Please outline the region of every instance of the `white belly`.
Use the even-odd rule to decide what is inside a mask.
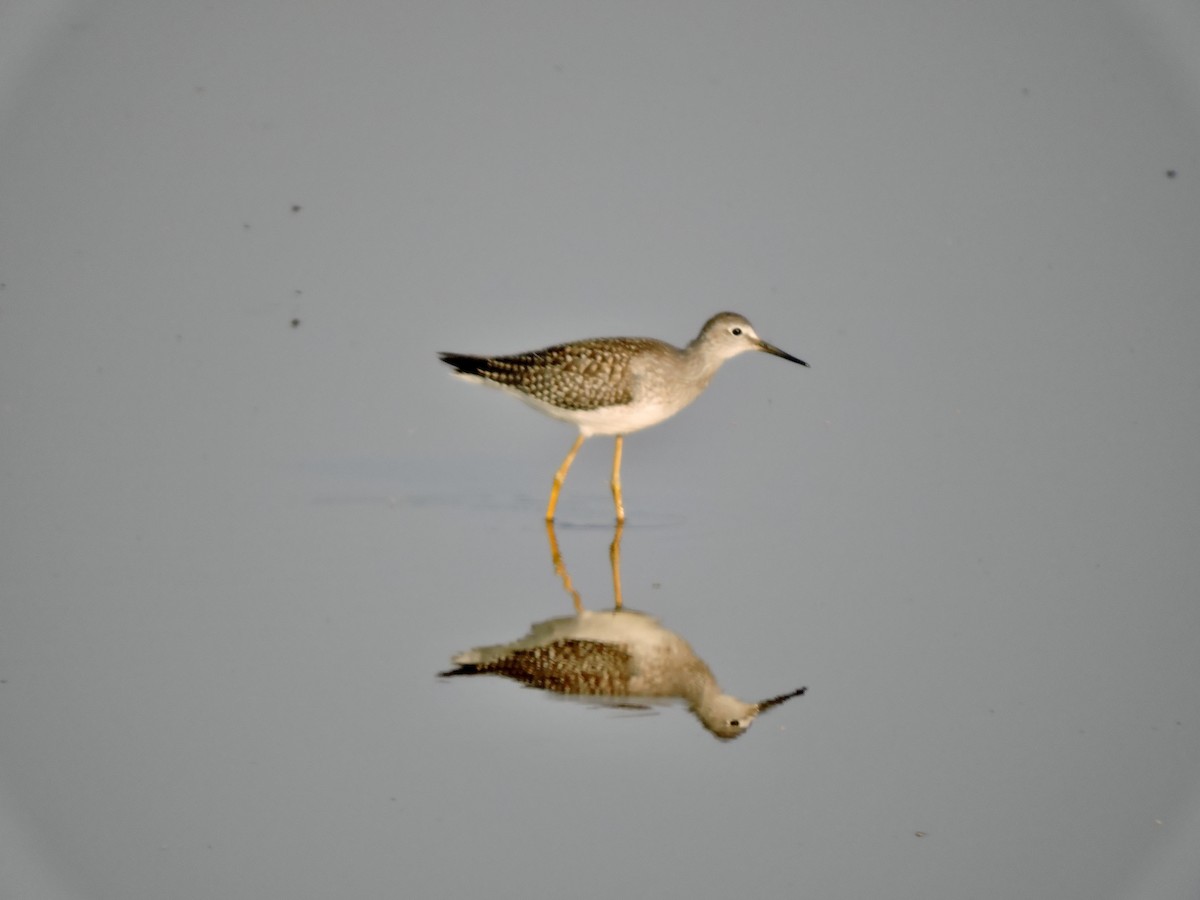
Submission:
[[[576,425],[584,436],[627,434],[652,426],[668,418],[678,411],[679,407],[653,403],[646,403],[617,407],[608,407],[591,410],[564,410],[523,394],[518,393],[522,400],[547,415]]]

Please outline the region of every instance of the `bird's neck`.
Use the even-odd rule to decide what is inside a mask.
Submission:
[[[713,352],[713,348],[707,345],[702,335],[687,345],[682,354],[690,376],[701,383],[706,384],[725,361],[725,357]]]

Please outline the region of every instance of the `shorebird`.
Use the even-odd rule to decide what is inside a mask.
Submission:
[[[726,740],[741,736],[761,713],[807,691],[804,687],[753,704],[722,693],[711,671],[683,638],[663,627],[654,617],[625,608],[604,612],[581,611],[574,616],[557,618],[534,624],[528,635],[512,643],[475,648],[452,657],[455,668],[439,674],[444,677],[484,674],[501,675],[533,687],[562,694],[603,698],[683,699],[689,709],[715,737]]]
[[[725,311],[708,319],[695,339],[682,349],[656,339],[619,337],[582,340],[515,355],[488,357],[441,352],[440,357],[462,377],[502,388],[547,415],[576,425],[580,433],[554,476],[545,519],[552,522],[562,484],[584,440],[591,435],[615,435],[611,484],[617,522],[624,522],[620,477],[623,435],[660,423],[696,400],[725,361],[747,351],[765,352],[807,367],[807,363],[760,339],[746,317]]]

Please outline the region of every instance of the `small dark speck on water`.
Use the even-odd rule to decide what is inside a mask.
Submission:
[[[297,328],[301,324],[301,320],[298,318],[293,318],[290,323],[292,328]]]
[[[1165,173],[1167,178],[1172,179],[1176,177],[1177,173],[1176,169],[1168,169]]]
[[[299,212],[302,210],[302,206],[298,204],[293,204],[291,207],[291,212],[294,214]]]

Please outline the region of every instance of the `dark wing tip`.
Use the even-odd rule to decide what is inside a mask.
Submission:
[[[443,352],[439,352],[440,360],[449,365],[461,373],[475,375],[479,374],[486,365],[488,360],[479,357]]]
[[[444,671],[438,673],[437,677],[444,678],[465,675],[479,674],[479,670],[478,666],[474,664],[462,664],[451,670]]]

